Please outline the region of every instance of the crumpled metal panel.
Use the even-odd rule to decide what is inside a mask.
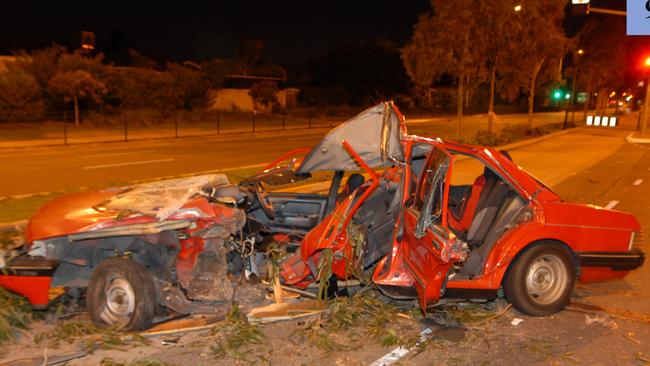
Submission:
[[[398,160],[403,160],[403,150],[401,144],[401,121],[390,102],[385,102],[377,105],[366,110],[343,124],[332,130],[309,152],[298,169],[297,173],[302,174],[314,171],[322,171],[341,170],[345,171],[358,170],[359,166],[343,147],[342,142],[346,140],[367,164],[371,167],[381,166],[385,161],[386,155]],[[381,150],[385,145],[386,151]]]

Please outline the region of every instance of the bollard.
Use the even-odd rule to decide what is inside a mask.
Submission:
[[[64,127],[63,135],[63,139],[64,145],[67,145],[67,124],[64,119],[63,125]]]
[[[255,113],[253,110],[252,117],[253,117],[252,120],[252,131],[254,134],[255,130],[256,119],[255,117]]]

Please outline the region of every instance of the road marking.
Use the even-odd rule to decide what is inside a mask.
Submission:
[[[612,209],[620,202],[617,200],[613,200],[611,201],[603,208],[608,209]]]
[[[119,163],[100,165],[82,167],[82,169],[86,170],[95,169],[100,169],[105,168],[125,166],[138,165],[155,163],[170,162],[176,160],[173,158],[168,158],[170,159],[165,159],[151,160],[131,162]]]
[[[401,346],[394,349],[390,352],[374,362],[369,366],[385,366],[390,365],[398,361],[405,356],[412,350],[419,346],[423,342],[424,342],[433,331],[429,328],[425,328],[420,334],[420,338],[414,346],[410,348],[406,348]]]
[[[88,158],[105,157],[116,156],[127,155],[138,154],[151,153],[156,151],[154,150],[146,150],[142,151],[131,151],[127,152],[109,153],[97,154],[85,155],[81,157],[83,158]]]
[[[643,179],[639,179],[635,180],[632,184],[635,186],[636,186],[640,185],[643,181]]]

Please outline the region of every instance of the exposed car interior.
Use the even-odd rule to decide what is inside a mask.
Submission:
[[[479,276],[482,272],[485,261],[491,250],[499,239],[512,225],[513,219],[526,205],[524,200],[507,184],[505,180],[477,159],[458,154],[452,173],[448,207],[449,228],[462,240],[466,242],[470,251],[467,258],[460,269],[460,275],[469,278]]]

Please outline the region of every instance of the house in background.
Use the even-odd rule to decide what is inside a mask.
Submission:
[[[292,108],[296,106],[299,89],[285,87],[286,81],[284,78],[260,76],[244,75],[227,75],[223,87],[218,90],[211,90],[209,108],[220,110],[228,110],[253,111],[255,106],[253,100],[249,94],[250,88],[255,84],[264,81],[270,81],[276,83],[277,89],[276,94],[279,106],[283,108]],[[257,105],[257,110],[270,110],[270,107],[266,107]]]

